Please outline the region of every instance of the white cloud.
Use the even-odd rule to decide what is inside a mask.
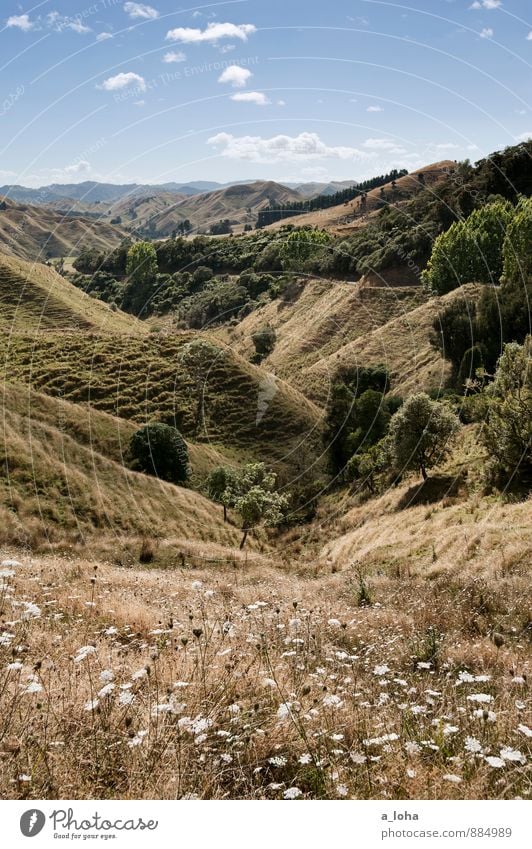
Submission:
[[[101,86],[101,88],[107,91],[116,91],[134,85],[142,91],[146,91],[146,83],[144,77],[132,72],[120,73],[117,75],[106,79]]]
[[[80,160],[70,165],[65,167],[64,170],[65,174],[75,174],[86,173],[91,170],[90,163],[86,160]]]
[[[397,143],[389,139],[375,138],[368,138],[363,144],[364,147],[372,150],[383,151],[387,151],[398,154],[406,153],[406,149],[397,145]]]
[[[155,19],[159,17],[159,12],[151,6],[135,2],[125,2],[123,9],[132,19]]]
[[[249,70],[237,65],[231,65],[225,69],[217,81],[223,83],[228,83],[235,87],[240,88],[244,87],[249,79],[251,78],[252,74]]]
[[[177,28],[169,31],[166,36],[167,40],[186,43],[215,42],[224,38],[236,38],[246,42],[249,34],[256,32],[256,26],[249,24],[236,25],[231,23],[216,23],[210,22],[205,30],[193,28]]]
[[[532,41],[532,31],[530,31],[527,36],[527,40]]]
[[[257,136],[245,136],[237,137],[228,133],[222,132],[208,139],[207,143],[211,146],[218,148],[221,155],[233,159],[237,159],[266,164],[284,162],[300,162],[321,160],[327,158],[353,161],[368,159],[373,155],[354,148],[339,146],[327,146],[316,133],[303,132],[296,136],[279,135],[268,138]]]
[[[460,149],[460,145],[453,143],[448,142],[450,143],[439,143],[434,145],[435,150],[455,150]]]
[[[378,106],[368,106],[366,111],[372,113],[378,113],[384,111],[382,107],[377,105]]]
[[[493,29],[491,28],[483,28],[481,32],[480,33],[480,37],[482,38],[489,39],[493,37],[494,33]]]
[[[286,106],[286,101],[282,99],[281,99],[277,101],[277,105],[282,107]]]
[[[516,140],[519,141],[528,141],[532,139],[532,131],[528,132],[525,132],[517,136],[516,135]]]
[[[18,28],[25,32],[30,30],[34,28],[35,23],[31,21],[28,14],[21,14],[23,15],[9,17],[5,25],[10,28]]]
[[[100,42],[114,38],[112,34],[108,32],[103,32],[99,34],[98,34],[96,38],[97,41]]]
[[[498,8],[502,5],[502,0],[476,0],[470,7],[470,9],[477,10],[483,9],[490,10]]]
[[[260,92],[240,92],[242,93],[237,93],[231,96],[231,100],[239,102],[245,102],[254,103],[261,106],[270,104],[270,100],[266,96],[266,95]]]
[[[167,64],[174,63],[178,63],[186,61],[186,54],[181,51],[170,51],[163,55],[162,61]]]

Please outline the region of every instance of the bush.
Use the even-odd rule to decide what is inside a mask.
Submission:
[[[155,423],[146,425],[133,435],[130,442],[130,452],[135,468],[147,474],[154,475],[166,481],[177,484],[186,481],[189,476],[188,449],[185,441],[177,429],[165,424]]]
[[[489,400],[489,404],[486,424],[481,432],[481,438],[490,455],[492,467],[504,485],[520,484],[530,489],[532,482],[532,337],[528,336],[523,346],[513,343],[507,344],[499,361],[494,381],[487,389],[485,394]]]
[[[424,479],[427,479],[427,469],[442,461],[448,452],[450,440],[461,427],[458,418],[445,404],[432,400],[424,393],[419,393],[407,399],[399,410],[391,419],[388,436],[388,444],[393,460],[400,470],[416,469],[420,471]]]
[[[274,329],[269,326],[264,326],[252,333],[251,337],[254,345],[256,353],[261,359],[269,355],[274,349],[276,341],[276,334]]]

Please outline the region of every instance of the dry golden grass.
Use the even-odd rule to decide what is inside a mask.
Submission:
[[[443,508],[414,507],[398,513],[382,504],[367,508],[366,524],[329,546],[321,559],[297,562],[286,540],[284,559],[240,555],[201,567],[201,558],[176,560],[165,570],[120,567],[90,559],[24,556],[11,549],[3,551],[0,709],[1,793],[6,798],[295,798],[529,798],[532,791],[531,750],[532,700],[530,690],[532,621],[529,586],[530,505],[489,505],[479,500],[477,505]],[[414,555],[421,529],[441,540],[435,558]],[[344,521],[361,524],[364,512],[351,511]],[[464,529],[477,545],[456,542]],[[378,510],[382,510],[380,546],[377,533]],[[383,540],[398,551],[384,552]]]
[[[114,311],[103,302],[92,298],[70,283],[51,268],[37,262],[29,262],[0,253],[0,281],[1,323],[8,334],[22,332],[26,334],[54,330],[109,333],[119,333],[131,336],[142,336],[149,332],[148,325],[118,310]]]

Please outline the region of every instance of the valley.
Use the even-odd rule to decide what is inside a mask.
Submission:
[[[531,785],[530,596],[532,398],[529,312],[532,210],[528,142],[476,163],[439,162],[357,194],[351,185],[317,186],[317,197],[353,192],[352,199],[255,228],[260,210],[276,215],[313,194],[266,180],[220,187],[167,184],[161,192],[142,186],[72,188],[70,213],[52,186],[43,202],[17,191],[0,212],[0,313],[2,373],[1,588],[4,720],[1,787],[5,798],[480,799],[529,798]],[[206,235],[209,227],[227,218],[234,234]],[[162,472],[172,444],[179,445],[172,474]],[[146,457],[134,446],[139,433],[147,443]],[[178,223],[187,220],[192,230],[176,233]],[[101,204],[106,215],[90,218]]]

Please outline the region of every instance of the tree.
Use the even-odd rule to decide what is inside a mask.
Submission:
[[[508,481],[525,484],[529,490],[532,483],[532,337],[528,336],[523,345],[512,343],[506,344],[499,360],[493,383],[484,391],[489,400],[487,420],[481,432],[481,438],[493,461],[496,471],[503,474]]]
[[[520,201],[515,214],[507,229],[503,247],[503,278],[505,282],[523,286],[529,282],[532,277],[532,197]]]
[[[126,273],[129,279],[126,286],[122,305],[124,309],[138,315],[148,311],[148,305],[153,293],[153,289],[158,269],[157,255],[154,245],[148,242],[137,242],[130,247],[127,254]]]
[[[420,471],[425,481],[428,477],[427,470],[443,459],[448,451],[450,440],[459,429],[460,425],[458,418],[446,405],[432,400],[424,393],[419,393],[409,397],[392,418],[389,426],[388,439],[391,456],[397,465],[404,470],[415,469]]]
[[[330,242],[330,235],[326,232],[322,230],[302,229],[295,229],[288,236],[284,242],[281,253],[285,267],[291,269],[300,270],[303,263],[315,255],[322,247]]]
[[[233,507],[241,515],[243,536],[240,545],[242,550],[251,530],[261,525],[268,527],[275,527],[281,523],[288,508],[289,499],[275,490],[277,476],[262,463],[250,463],[245,466],[241,472],[235,475],[222,496],[223,503]]]
[[[276,341],[276,334],[274,329],[269,326],[263,326],[251,334],[256,353],[261,359],[270,354],[274,349]]]
[[[187,480],[189,476],[188,449],[185,441],[178,430],[171,426],[159,422],[147,425],[135,432],[130,440],[130,452],[136,468],[148,474],[157,476],[163,480],[178,484]]]
[[[196,434],[204,426],[204,408],[205,384],[209,370],[217,359],[224,354],[222,350],[203,339],[197,339],[184,345],[179,352],[178,359],[179,363],[186,368],[194,382],[196,398],[195,430]]]
[[[503,246],[507,229],[512,219],[515,210],[508,201],[498,200],[476,210],[464,221],[457,221],[445,232],[438,236],[434,243],[431,257],[426,268],[422,273],[422,279],[428,289],[435,294],[442,295],[468,282],[474,282],[498,284],[503,268]]]
[[[364,441],[367,445],[378,440],[384,434],[389,415],[384,397],[388,387],[388,375],[385,366],[371,367],[339,368],[334,376],[328,400],[323,438],[329,454],[331,469],[333,473],[341,472],[350,458]]]
[[[207,492],[210,499],[222,505],[224,514],[224,522],[227,522],[227,507],[232,506],[232,494],[235,490],[237,473],[230,467],[219,466],[214,468],[210,473],[207,479]]]

